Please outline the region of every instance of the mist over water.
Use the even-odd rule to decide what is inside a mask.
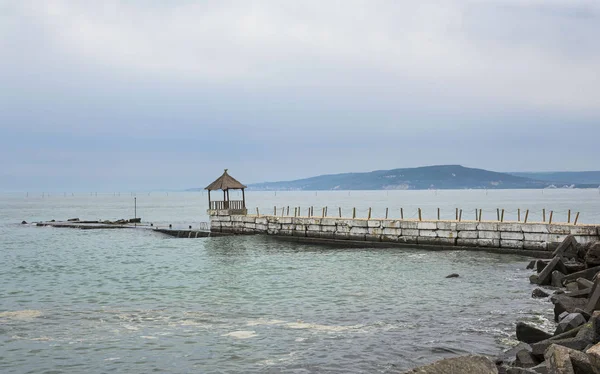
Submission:
[[[496,354],[514,343],[514,324],[521,319],[550,328],[552,315],[550,302],[529,298],[533,287],[528,283],[527,257],[458,251],[431,252],[415,249],[331,248],[285,242],[262,236],[191,239],[175,239],[144,230],[74,230],[20,225],[21,220],[132,218],[134,197],[129,194],[65,194],[40,197],[22,194],[0,194],[0,369],[3,373],[52,372],[263,372],[396,372],[443,357],[465,353]],[[375,217],[383,216],[387,206],[397,217],[402,206],[407,217],[420,206],[426,217],[435,218],[438,206],[445,218],[454,218],[455,208],[462,208],[464,220],[469,209],[484,209],[484,219],[495,219],[497,207],[511,212],[520,209],[581,212],[580,222],[600,222],[600,196],[596,190],[480,191],[247,192],[248,208],[271,214],[274,207],[314,206],[316,211],[327,204],[329,215],[337,215],[339,206],[349,213],[354,206],[362,215],[371,206]],[[181,226],[206,221],[207,196],[200,193],[137,193],[137,213],[144,221]],[[449,273],[460,273],[459,279],[444,279]]]

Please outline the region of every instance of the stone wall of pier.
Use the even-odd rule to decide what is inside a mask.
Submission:
[[[381,219],[363,219],[272,216],[238,215],[229,215],[225,212],[213,211],[210,215],[212,232],[247,234],[264,234],[281,236],[374,242],[383,242],[404,244],[453,247],[503,248],[517,250],[551,251],[569,235],[574,235],[579,244],[585,244],[600,240],[600,226],[590,225],[508,222],[446,221],[428,221]]]

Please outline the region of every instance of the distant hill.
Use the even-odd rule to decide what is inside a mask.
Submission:
[[[464,167],[459,165],[441,165],[423,167],[373,171],[371,172],[324,175],[309,178],[290,181],[268,182],[248,185],[250,189],[257,190],[403,190],[444,189],[518,189],[545,188],[553,185],[552,181],[540,180],[522,176]],[[592,187],[588,185],[577,185],[574,187]]]
[[[600,171],[585,171],[583,172],[515,172],[510,174],[517,176],[539,180],[559,183],[584,184],[595,184],[596,186],[600,186]]]

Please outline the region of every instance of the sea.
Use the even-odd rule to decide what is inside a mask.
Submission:
[[[0,193],[0,373],[396,373],[446,357],[467,354],[496,355],[516,344],[515,324],[523,320],[553,331],[551,302],[530,297],[534,286],[529,283],[528,257],[473,251],[429,251],[413,248],[330,247],[281,241],[265,236],[246,236],[188,239],[176,239],[145,229],[85,230],[36,227],[34,221],[76,219],[89,220],[139,217],[155,226],[198,227],[207,221],[208,198],[204,192],[97,192]],[[552,213],[554,223],[577,219],[579,223],[600,223],[600,194],[598,190],[555,189],[545,190],[314,191],[246,191],[246,201],[251,213],[284,215],[299,208],[304,216],[311,207],[315,215],[339,216],[350,216],[355,209],[357,217],[387,218],[415,218],[421,208],[422,219],[441,219],[455,219],[458,210],[462,220],[473,219],[480,208],[483,220],[495,220],[504,209],[504,221],[522,219],[541,221]],[[446,275],[458,272],[459,278],[446,279]]]

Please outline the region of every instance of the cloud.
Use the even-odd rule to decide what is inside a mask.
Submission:
[[[600,134],[597,124],[600,114],[600,2],[593,0],[522,0],[388,1],[384,0],[306,1],[72,1],[63,0],[0,2],[0,78],[4,83],[0,95],[0,145],[15,152],[14,143],[29,151],[18,175],[39,172],[41,166],[67,172],[59,149],[71,159],[119,152],[133,143],[136,150],[121,155],[129,160],[152,158],[152,150],[167,150],[169,162],[155,161],[164,168],[178,158],[206,158],[220,149],[228,149],[228,162],[246,166],[256,160],[279,170],[282,162],[306,173],[349,171],[358,166],[368,170],[373,161],[358,160],[352,149],[365,148],[387,163],[373,168],[406,166],[394,158],[398,141],[414,142],[403,147],[412,151],[427,150],[428,157],[413,161],[411,166],[453,159],[453,163],[468,163],[470,154],[455,149],[466,137],[497,154],[529,138],[532,155],[545,149],[541,142],[587,143]],[[484,153],[473,166],[513,169],[522,163],[517,156],[500,161]],[[311,149],[312,157],[289,154],[269,162],[269,155],[291,149]],[[554,156],[555,165],[579,167],[582,158]],[[43,154],[31,156],[43,148],[51,156],[46,166]],[[328,166],[318,161],[330,157],[333,161]],[[600,156],[586,148],[585,157]]]

